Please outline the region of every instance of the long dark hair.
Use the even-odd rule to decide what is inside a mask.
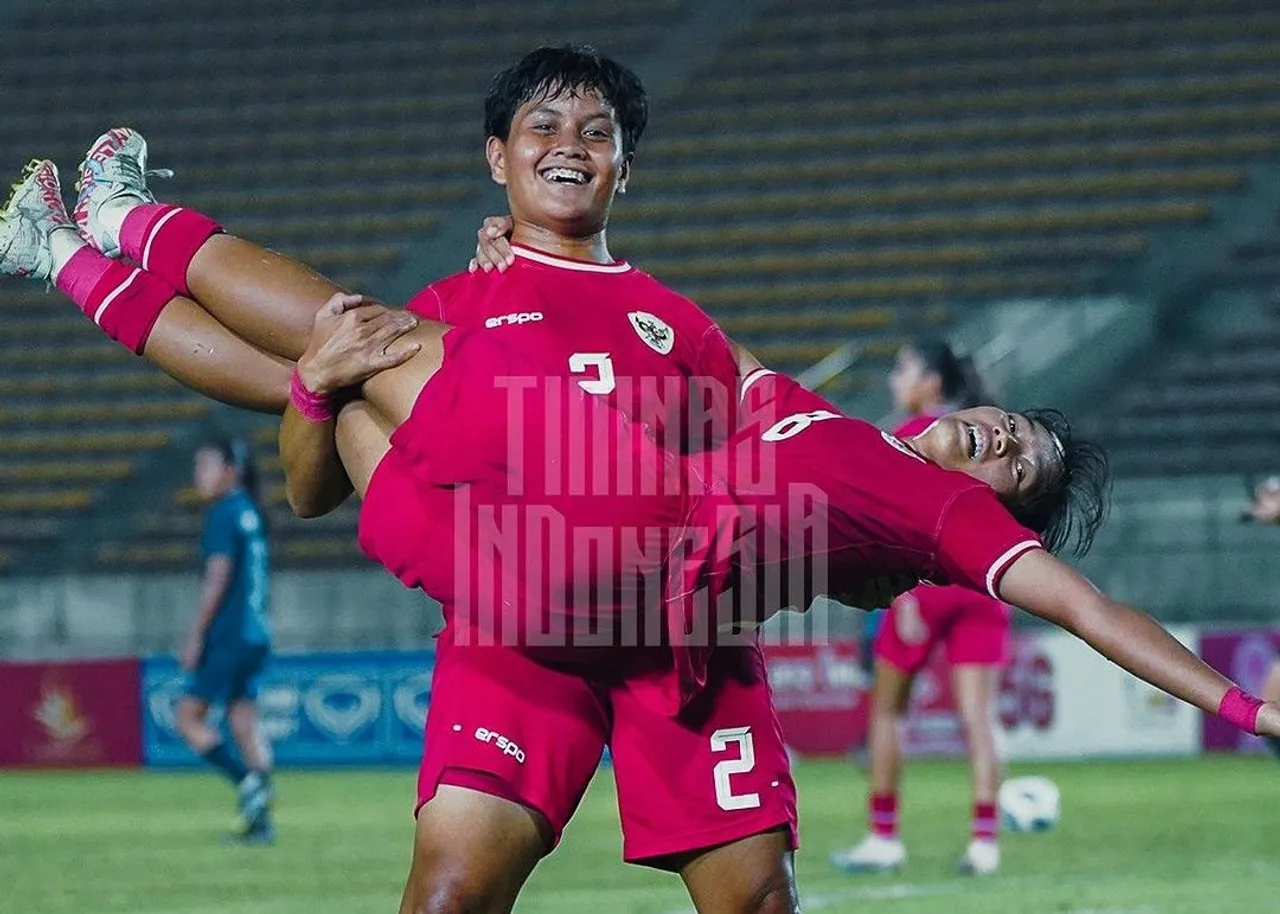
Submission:
[[[222,435],[216,435],[206,440],[202,446],[218,453],[225,465],[235,468],[241,486],[257,510],[262,523],[264,532],[268,530],[268,517],[261,500],[261,476],[251,449],[243,439]]]
[[[963,409],[990,403],[990,397],[971,357],[957,353],[946,340],[936,337],[922,337],[912,343],[911,348],[921,359],[928,371],[938,374],[941,381],[942,396],[947,403],[959,409]]]
[[[1063,413],[1053,409],[1032,409],[1022,411],[1027,420],[1041,424],[1051,435],[1058,450],[1061,469],[1044,491],[1028,503],[1010,510],[1017,520],[1040,535],[1044,546],[1054,554],[1068,553],[1080,558],[1088,552],[1096,534],[1109,512],[1111,491],[1110,467],[1106,452],[1096,443],[1076,437]]]

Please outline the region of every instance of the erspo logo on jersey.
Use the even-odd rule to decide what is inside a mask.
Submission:
[[[485,324],[485,328],[492,329],[504,326],[511,326],[534,322],[544,321],[544,313],[536,312],[520,312],[487,318]]]

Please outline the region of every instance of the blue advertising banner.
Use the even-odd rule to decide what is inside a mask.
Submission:
[[[416,764],[421,755],[424,723],[430,692],[434,652],[357,652],[275,656],[262,678],[258,703],[264,726],[279,765]],[[142,668],[143,758],[146,766],[185,767],[202,763],[183,744],[176,730],[176,704],[183,694],[186,675],[169,656],[146,658]],[[222,727],[221,709],[214,709],[209,722]]]

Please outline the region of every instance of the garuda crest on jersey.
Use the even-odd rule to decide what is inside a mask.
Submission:
[[[661,319],[647,312],[641,311],[628,312],[631,324],[643,342],[658,353],[664,355],[670,354],[673,350],[675,339],[674,330]]]

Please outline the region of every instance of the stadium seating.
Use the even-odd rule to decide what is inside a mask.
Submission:
[[[1116,470],[1123,475],[1238,474],[1251,477],[1280,471],[1280,316],[1275,313],[1268,326],[1233,335],[1207,346],[1200,340],[1180,353],[1157,364],[1143,365],[1140,377],[1119,388],[1100,411],[1085,424],[1086,432],[1106,442]]]
[[[1115,290],[1167,230],[1207,224],[1221,198],[1246,190],[1246,168],[1280,152],[1280,11],[1249,0],[994,0],[892,0],[865,7],[819,0],[771,0],[673,94],[658,98],[627,197],[614,211],[613,248],[703,304],[738,338],[776,367],[801,370],[851,339],[862,344],[863,359],[832,386],[836,395],[879,383],[887,361],[904,339],[946,325],[970,302],[1028,295],[1076,295]],[[69,170],[91,138],[113,123],[133,123],[151,138],[154,162],[178,171],[164,195],[211,212],[233,230],[300,257],[348,287],[372,288],[438,229],[452,207],[475,205],[490,189],[480,156],[479,102],[489,73],[542,40],[586,39],[625,61],[646,61],[698,0],[623,0],[607,5],[578,2],[413,3],[406,0],[179,6],[147,0],[74,0],[62,5],[18,3],[0,41],[7,62],[0,158],[13,173],[32,155],[51,155]],[[0,550],[16,564],[32,555],[25,532],[66,532],[74,519],[146,505],[94,546],[97,566],[173,567],[193,556],[197,511],[179,497],[196,431],[218,413],[102,339],[60,298],[24,284],[0,283],[0,513],[32,522],[0,525]],[[324,522],[297,523],[275,497],[278,557],[326,563],[354,556],[350,507]],[[1259,287],[1277,278],[1275,246],[1239,251],[1232,274]],[[1271,403],[1262,378],[1257,388],[1221,386],[1220,396]],[[266,423],[254,446],[267,458],[274,435]]]
[[[274,423],[262,423],[256,430],[246,436],[260,473],[260,498],[272,525],[276,559],[292,565],[313,565],[357,559],[360,555],[353,534],[356,518],[356,506],[350,502],[326,517],[304,521],[292,515],[285,500],[282,473],[276,447],[277,429]],[[186,481],[176,484],[159,505],[140,511],[126,537],[110,538],[96,548],[96,562],[101,565],[125,563],[144,568],[159,568],[198,561],[200,532],[202,524],[200,503],[194,489]]]
[[[893,320],[846,331],[890,344],[918,330],[925,306],[1030,294],[1078,294],[1107,290],[1144,254],[1156,232],[1208,221],[1215,198],[1241,189],[1247,163],[1280,150],[1275,74],[1280,65],[1280,15],[1245,2],[1017,2],[877,4],[874,11],[805,0],[773,4],[654,117],[654,137],[640,153],[630,200],[616,212],[617,235],[635,258],[711,308],[756,349],[778,334],[790,335],[797,359],[811,354],[803,339],[833,349],[842,341],[813,316],[867,307],[891,311]],[[734,324],[772,312],[785,315],[779,322]]]

